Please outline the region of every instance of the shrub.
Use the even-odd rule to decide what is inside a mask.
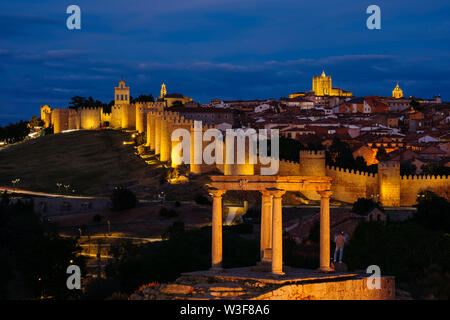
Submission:
[[[201,194],[197,194],[194,199],[195,202],[200,205],[211,205],[211,203],[209,199],[205,196]]]
[[[111,194],[112,208],[112,210],[119,211],[133,208],[136,204],[136,197],[134,193],[125,187],[119,186],[114,189],[112,196]]]
[[[162,239],[166,240],[170,239],[174,239],[178,237],[182,234],[183,234],[185,230],[184,227],[184,223],[180,221],[176,221],[164,231],[162,235]]]
[[[169,236],[169,240],[148,243],[140,245],[133,245],[136,249],[126,248],[120,255],[110,260],[106,270],[107,275],[119,280],[121,285],[120,292],[132,293],[143,284],[155,281],[162,283],[171,282],[179,278],[181,273],[209,269],[211,265],[211,227],[202,227],[204,228],[175,233],[177,236]],[[223,233],[223,268],[231,268],[255,265],[260,258],[259,241],[246,238],[226,228]],[[180,230],[181,224],[174,224],[172,230]]]
[[[84,292],[83,299],[90,300],[104,300],[108,298],[113,296],[113,294],[117,292],[119,288],[119,284],[116,280],[101,278],[94,278],[88,283]]]
[[[374,208],[378,208],[382,210],[382,209],[379,204],[371,199],[367,198],[358,198],[358,200],[353,204],[352,211],[353,212],[357,214],[362,215],[366,213],[370,210]]]
[[[450,230],[450,202],[443,198],[430,191],[424,191],[419,193],[417,197],[418,201],[417,207],[417,211],[414,215],[414,220],[424,227],[434,230],[440,230],[449,234]]]

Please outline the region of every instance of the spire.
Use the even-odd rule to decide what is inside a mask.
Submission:
[[[166,87],[164,82],[163,81],[161,88],[160,97],[163,98],[167,93]]]
[[[326,76],[323,68],[323,71],[321,75],[321,77],[325,77]]]

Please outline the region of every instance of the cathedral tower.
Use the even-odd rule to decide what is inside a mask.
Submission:
[[[167,92],[165,84],[163,83],[161,87],[160,98],[164,98],[166,96]]]
[[[320,76],[313,77],[313,88],[312,88],[316,96],[318,96],[331,95],[332,87],[332,81],[331,76],[326,76],[324,70]]]

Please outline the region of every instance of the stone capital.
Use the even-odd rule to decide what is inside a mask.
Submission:
[[[216,188],[210,188],[209,190],[208,188],[208,192],[214,197],[220,197],[227,191],[225,190],[218,189]]]
[[[266,191],[267,191],[275,198],[280,198],[285,194],[286,190],[282,189],[274,188],[267,188]]]
[[[260,193],[261,193],[263,197],[270,197],[274,195],[270,192],[272,191],[265,190],[261,190]]]
[[[332,191],[328,190],[324,191],[318,191],[318,194],[323,198],[330,198],[332,194]]]

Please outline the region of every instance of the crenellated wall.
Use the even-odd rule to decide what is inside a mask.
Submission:
[[[126,129],[135,129],[136,127],[136,109],[135,105],[129,104],[124,104],[120,106],[122,110],[121,121],[121,128]]]
[[[197,174],[218,170],[226,175],[249,175],[260,174],[261,164],[249,164],[248,145],[246,145],[246,165],[228,163],[218,164],[194,163],[194,121],[186,119],[178,113],[165,110],[165,103],[161,102],[129,104],[123,103],[113,106],[110,113],[103,113],[101,108],[53,109],[46,105],[41,107],[41,116],[45,122],[46,126],[53,124],[55,134],[68,129],[98,129],[108,121],[110,127],[115,128],[135,129],[146,136],[146,144],[150,150],[154,150],[160,160],[176,167],[175,160],[180,159],[181,154],[174,154],[173,149],[179,142],[171,140],[172,132],[179,128],[183,128],[190,132],[190,172]],[[398,162],[381,162],[378,166],[378,174],[373,174],[347,169],[325,166],[325,151],[302,151],[299,156],[300,162],[280,160],[279,165],[278,175],[322,176],[328,176],[332,178],[332,198],[343,202],[352,203],[359,198],[372,198],[385,206],[410,206],[416,203],[417,194],[421,191],[429,190],[450,199],[450,177],[420,176],[400,176],[400,166]],[[319,201],[320,197],[315,191],[303,192],[307,198]],[[202,125],[201,129],[202,133],[215,126]],[[210,143],[202,141],[201,154]],[[226,148],[224,143],[221,148]]]
[[[279,163],[279,175],[301,175],[300,172],[300,166],[298,162],[291,161],[285,160],[280,160]]]
[[[400,192],[401,204],[404,206],[410,206],[416,203],[416,197],[419,192],[427,190],[430,190],[443,197],[450,199],[450,176],[429,176],[415,175],[413,176],[402,176],[400,180]]]
[[[92,108],[87,107],[83,108],[78,108],[78,112],[80,119],[80,128],[82,129],[86,129],[90,130],[93,129],[97,129],[102,126],[101,125],[101,117],[102,109],[100,108]]]
[[[106,123],[108,123],[108,126],[111,122],[112,114],[111,112],[107,113],[104,112],[102,108],[101,115],[101,124],[102,126],[106,126]]]
[[[121,128],[122,124],[122,106],[120,105],[114,106],[112,106],[111,111],[111,119],[109,125],[112,128]]]
[[[69,109],[68,128],[69,129],[80,129],[80,116],[76,109]]]
[[[378,192],[378,179],[376,174],[367,173],[349,169],[345,169],[337,167],[332,167],[326,166],[326,175],[333,179],[332,186],[333,198],[344,202],[353,203],[359,198],[363,197],[365,198],[375,196]]]
[[[69,126],[69,109],[53,109],[51,118],[53,123],[54,128],[54,132],[55,134],[60,133],[65,130],[68,130]]]

